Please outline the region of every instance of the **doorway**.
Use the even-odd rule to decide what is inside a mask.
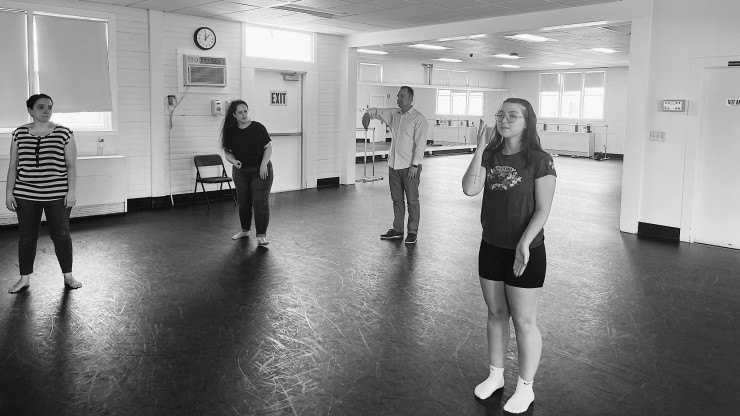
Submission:
[[[740,154],[740,104],[727,102],[733,99],[740,100],[740,68],[707,68],[704,72],[700,116],[701,129],[697,165],[697,178],[694,190],[695,205],[691,228],[693,242],[740,249],[740,190],[732,179],[737,176],[737,159]]]
[[[296,190],[305,188],[303,158],[303,86],[304,74],[300,74],[267,70],[255,70],[255,96],[249,101],[251,117],[265,126],[272,140],[273,152],[271,159],[275,173],[272,192],[280,192]]]

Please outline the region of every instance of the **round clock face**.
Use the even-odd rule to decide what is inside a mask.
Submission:
[[[199,27],[194,33],[194,41],[197,46],[201,49],[206,50],[210,49],[214,47],[216,43],[216,36],[213,30],[207,27]]]

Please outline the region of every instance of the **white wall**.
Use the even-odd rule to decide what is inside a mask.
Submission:
[[[173,128],[169,130],[169,110],[166,108],[164,120],[158,121],[165,124],[165,137],[151,139],[168,141],[171,155],[171,164],[169,169],[172,179],[172,194],[192,192],[195,175],[193,164],[193,156],[197,154],[221,153],[219,139],[223,118],[211,115],[210,102],[213,98],[222,100],[240,98],[249,103],[253,97],[241,97],[242,86],[240,73],[241,39],[241,23],[205,19],[165,12],[163,32],[164,78],[164,94],[161,100],[161,105],[166,107],[165,95],[174,95],[178,97],[179,105],[174,111],[172,119]],[[178,59],[178,49],[189,51],[199,54],[217,56],[227,56],[228,76],[227,87],[223,89],[217,88],[192,86],[186,93],[178,91],[178,77],[182,67]],[[217,45],[208,52],[198,51],[193,44],[193,31],[204,24],[211,27],[217,35]]]
[[[235,22],[156,12],[149,14],[147,10],[93,3],[58,0],[39,0],[33,3],[69,8],[71,14],[76,10],[92,10],[114,13],[116,22],[118,93],[118,130],[113,132],[76,132],[76,138],[80,155],[96,154],[97,137],[105,137],[106,154],[126,155],[128,194],[129,199],[164,195],[170,192],[168,170],[172,172],[172,194],[191,193],[195,174],[191,158],[197,153],[219,153],[219,132],[222,118],[210,116],[210,99],[244,98],[248,103],[250,98],[241,96],[245,86],[241,76],[242,24]],[[341,37],[332,35],[317,35],[316,67],[320,69],[307,82],[305,101],[312,110],[304,114],[306,127],[307,187],[316,186],[316,178],[336,177],[340,175],[339,134],[339,101]],[[228,57],[228,86],[224,89],[192,88],[185,94],[182,87],[178,88],[178,72],[182,70],[177,58],[178,49],[197,51],[192,40],[192,32],[199,26],[210,26],[218,35],[217,45],[210,51],[201,53]],[[173,115],[173,129],[169,129],[169,112],[165,96],[175,94],[180,102]],[[0,157],[7,154],[10,144],[10,134],[0,134]],[[158,46],[161,50],[149,51],[150,44]],[[167,159],[171,144],[171,170]]]
[[[317,164],[316,171],[318,179],[336,177],[340,177],[340,159],[341,155],[339,143],[340,137],[340,63],[342,44],[340,36],[320,34],[317,37],[317,58],[319,78],[318,105]]]
[[[626,97],[628,68],[624,67],[606,68],[607,76],[605,112],[605,121],[591,124],[607,124],[609,129],[593,127],[596,133],[595,144],[597,151],[603,151],[606,137],[608,133],[607,152],[611,153],[624,154],[624,149],[626,110]],[[538,111],[539,101],[538,88],[540,71],[514,71],[506,73],[504,86],[510,90],[511,96],[526,99],[532,104],[536,111]],[[580,120],[564,120],[539,118],[538,121],[573,123]]]
[[[740,26],[736,23],[740,12],[740,2],[720,0],[697,2],[690,0],[653,0],[653,9],[649,32],[633,42],[649,43],[649,60],[645,62],[631,62],[631,66],[639,65],[639,70],[647,72],[647,90],[640,96],[633,96],[628,103],[627,119],[633,122],[640,119],[638,114],[644,106],[645,124],[641,129],[641,134],[628,137],[634,152],[625,155],[625,171],[640,171],[638,175],[625,176],[623,183],[623,199],[626,190],[631,194],[628,200],[623,200],[623,218],[626,210],[637,206],[637,221],[672,227],[681,227],[682,199],[694,190],[685,186],[686,177],[693,177],[693,173],[685,170],[694,166],[694,150],[692,146],[698,139],[698,129],[693,128],[698,122],[698,109],[701,105],[700,96],[692,95],[692,91],[700,91],[691,75],[692,62],[709,57],[726,57],[725,61],[740,56]],[[668,113],[659,111],[660,99],[688,99],[688,113]],[[650,130],[665,131],[665,142],[647,141]],[[623,220],[623,229],[634,224],[634,214]],[[680,232],[683,240],[687,235],[685,222]],[[718,186],[726,186],[726,181],[718,181]]]

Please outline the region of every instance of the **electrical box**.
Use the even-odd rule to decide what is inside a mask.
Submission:
[[[226,113],[225,112],[224,104],[222,100],[216,100],[218,99],[214,100],[211,100],[211,112],[212,116],[222,116]]]

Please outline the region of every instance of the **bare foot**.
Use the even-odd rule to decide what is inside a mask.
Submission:
[[[249,230],[243,230],[231,237],[234,241],[235,240],[241,239],[249,237]]]
[[[29,286],[29,277],[30,276],[26,275],[25,276],[21,276],[18,282],[14,285],[9,288],[8,293],[14,294],[19,292]]]
[[[65,285],[71,289],[77,289],[82,287],[82,283],[76,280],[72,275],[72,273],[64,273],[64,277]]]

